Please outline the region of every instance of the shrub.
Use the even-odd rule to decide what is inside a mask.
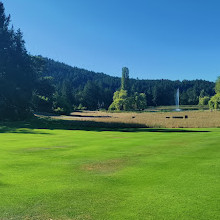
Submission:
[[[209,108],[212,109],[220,109],[220,93],[217,94],[210,99],[209,104]]]
[[[109,110],[126,110],[124,111],[133,110],[141,110],[147,107],[146,99],[146,95],[143,93],[135,93],[132,95],[128,95],[128,91],[126,90],[121,89],[120,91],[116,91],[114,94],[113,99],[113,103],[110,105]]]
[[[210,98],[211,97],[205,96],[203,97],[199,97],[199,105],[204,106],[204,105],[208,105]]]

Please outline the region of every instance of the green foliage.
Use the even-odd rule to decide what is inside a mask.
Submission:
[[[101,92],[99,86],[95,83],[91,81],[88,81],[83,90],[81,94],[81,101],[82,105],[86,107],[88,109],[92,110],[96,110],[98,107],[100,94]]]
[[[201,92],[200,91],[200,96],[199,97],[203,98],[205,95],[205,90],[203,88]]]
[[[209,96],[205,96],[203,97],[199,97],[199,105],[203,106],[208,105],[210,98]]]
[[[123,67],[122,70],[121,86],[122,91],[123,90],[127,90],[128,92],[130,88],[129,81],[129,69],[127,67]]]
[[[120,91],[116,91],[114,94],[113,99],[113,103],[110,105],[109,110],[128,110],[129,106],[130,100],[128,96],[128,94],[126,90],[121,89]]]
[[[79,104],[79,106],[75,106],[75,109],[80,110],[86,110],[86,106],[85,108],[82,104]]]
[[[212,109],[216,109],[214,110],[219,109],[220,109],[220,93],[218,93],[210,99],[209,104],[209,108]]]
[[[134,109],[140,110],[144,110],[147,106],[146,95],[143,93],[137,93],[137,91],[134,95]]]
[[[60,114],[64,114],[68,115],[73,111],[73,107],[67,98],[67,96],[65,95],[60,94],[57,92],[56,92],[53,97],[53,111],[56,113]]]
[[[47,97],[39,95],[35,93],[33,95],[32,105],[33,103],[33,109],[39,112],[51,112],[52,110],[52,106],[53,104],[51,100]]]
[[[25,43],[20,29],[16,31],[10,27],[10,16],[6,16],[4,7],[2,2],[0,2],[0,119],[12,119],[14,120],[23,119],[31,115],[31,108],[32,94],[34,86],[35,80],[35,74],[32,61],[25,48]]]
[[[35,87],[36,93],[40,94],[39,95],[48,97],[48,98],[52,97],[52,96],[55,91],[55,86],[53,84],[53,78],[50,76],[46,76],[44,77],[40,77],[36,82]]]
[[[215,91],[217,94],[220,93],[220,75],[216,81],[215,87]]]
[[[59,115],[67,115],[71,112],[66,110],[68,109],[66,109],[64,105],[64,108],[58,107],[53,110],[54,112],[55,113]]]
[[[111,105],[109,106],[109,110],[126,110],[124,111],[131,110],[141,110],[145,109],[147,105],[146,97],[147,96],[143,93],[134,92],[135,87],[132,88],[132,94],[131,94],[129,86],[129,72],[128,68],[124,67],[123,69],[122,67],[122,73],[121,88],[120,90],[115,92],[113,96],[113,101]],[[127,90],[123,89],[125,88],[129,89]]]
[[[53,95],[55,91],[55,87],[53,84],[53,78],[51,77],[41,77],[36,80],[35,86],[35,90],[33,94],[32,105],[34,111],[43,112],[52,112],[53,104]]]
[[[116,111],[123,110],[127,111],[130,110],[142,110],[146,108],[147,106],[146,99],[146,95],[142,93],[137,93],[137,92],[132,95],[129,96],[127,91],[121,89],[120,91],[116,91],[114,94],[113,99],[113,103],[110,105],[109,110],[118,110]]]
[[[212,109],[216,109],[214,110],[219,109],[220,109],[220,77],[218,77],[218,79],[216,81],[215,89],[216,95],[215,95],[212,97],[211,98],[209,102],[209,108]]]
[[[62,81],[68,81],[72,96],[71,105],[78,106],[81,104],[86,107],[87,109],[102,108],[108,109],[113,100],[112,98],[115,91],[119,90],[120,87],[123,80],[117,77],[112,77],[102,73],[98,73],[75,67],[72,67],[60,62],[56,62],[50,59],[44,58],[43,59],[45,63],[44,67],[42,71],[44,76],[52,76],[55,87],[58,93],[62,88]],[[180,88],[180,103],[184,105],[197,105],[199,101],[199,97],[202,90],[204,89],[204,96],[214,96],[214,83],[203,80],[192,80],[194,81],[186,80],[182,81],[160,80],[147,80],[129,79],[129,74],[125,74],[128,82],[127,84],[129,89],[127,90],[129,94],[133,94],[136,92],[145,94],[148,106],[162,106],[173,105],[175,104],[174,95],[176,88]],[[89,81],[98,86],[98,91],[100,91],[96,93],[96,104],[86,103],[86,99],[83,94],[84,88]],[[89,106],[93,106],[92,108]]]

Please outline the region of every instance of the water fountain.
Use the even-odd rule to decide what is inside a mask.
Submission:
[[[175,101],[176,107],[175,111],[181,111],[180,107],[179,109],[180,100],[179,93],[179,89],[178,87],[175,97]]]

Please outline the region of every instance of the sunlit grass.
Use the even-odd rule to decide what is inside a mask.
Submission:
[[[186,130],[146,129],[115,131],[89,130],[67,130],[63,128],[47,127],[51,129],[27,129],[24,125],[19,129],[18,123],[14,127],[12,122],[8,127],[1,127],[0,142],[0,219],[82,219],[165,219],[169,220],[184,219],[188,220],[193,219],[215,220],[219,219],[219,157],[219,151],[220,129],[190,129]]]

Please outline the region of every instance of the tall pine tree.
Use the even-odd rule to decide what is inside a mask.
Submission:
[[[30,57],[27,53],[24,42],[22,34],[20,30],[14,31],[13,27],[10,27],[10,16],[6,16],[4,6],[2,2],[0,2],[0,119],[11,119],[18,120],[26,118],[30,113],[31,102],[32,96],[32,90],[34,86],[34,81],[35,75],[32,67],[32,63]]]
[[[129,86],[129,69],[127,67],[123,67],[122,70],[121,86],[121,89],[124,90],[125,90],[129,91],[130,87]]]

